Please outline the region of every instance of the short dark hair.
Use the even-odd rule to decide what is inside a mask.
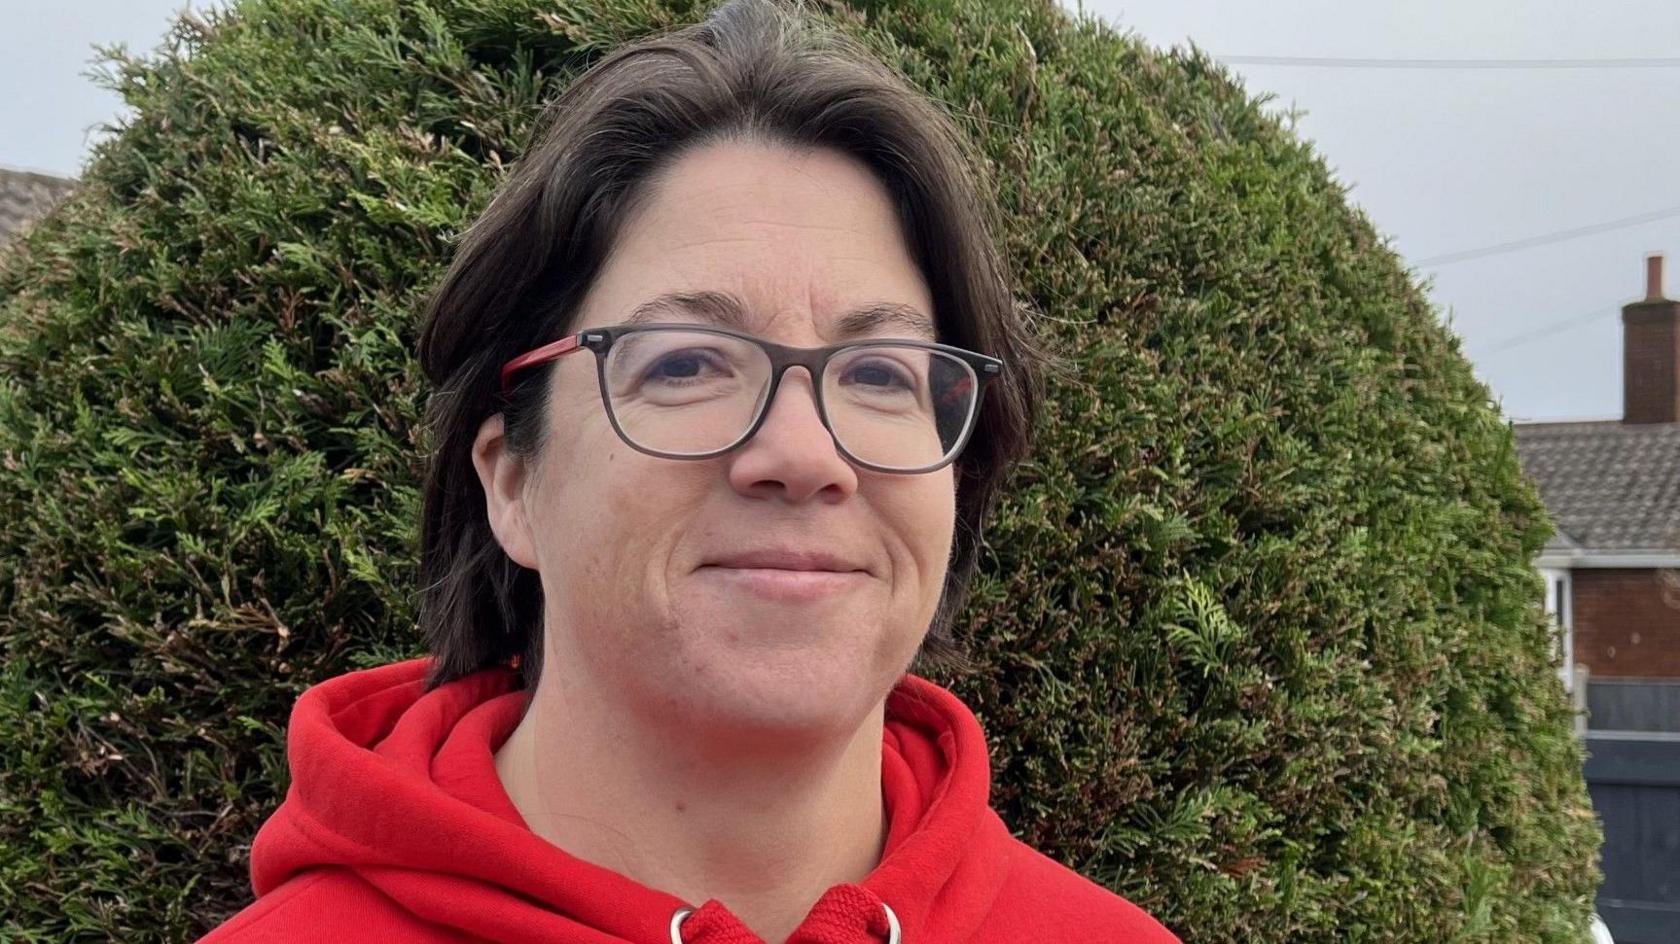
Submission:
[[[799,0],[727,0],[697,24],[635,41],[608,53],[561,93],[545,111],[541,132],[462,240],[430,301],[419,342],[419,362],[435,388],[426,407],[432,449],[424,485],[419,623],[435,660],[427,688],[492,665],[517,661],[527,689],[535,689],[542,662],[542,599],[538,575],[508,558],[491,530],[471,452],[481,422],[502,409],[508,450],[532,462],[545,446],[547,382],[521,382],[506,403],[498,399],[498,368],[511,357],[567,333],[621,226],[648,191],[647,182],[686,151],[710,142],[740,140],[836,150],[864,163],[889,191],[912,255],[931,289],[938,340],[1001,357],[1004,371],[988,390],[973,436],[955,466],[957,528],[943,595],[914,667],[961,669],[968,664],[951,633],[976,568],[982,528],[1006,476],[1031,445],[1044,361],[996,241],[998,216],[978,153],[943,108],[846,33],[819,21]],[[546,379],[548,367],[529,372]]]

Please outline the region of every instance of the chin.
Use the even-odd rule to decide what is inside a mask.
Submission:
[[[707,716],[717,727],[784,737],[829,735],[855,729],[894,680],[860,661],[863,653],[855,650],[842,653],[828,647],[770,649],[746,652],[726,646],[702,658],[705,669],[690,675],[695,684],[688,689],[683,708],[695,721]]]

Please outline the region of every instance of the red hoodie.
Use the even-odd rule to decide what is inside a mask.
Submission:
[[[287,740],[293,779],[285,800],[254,838],[250,865],[257,900],[201,940],[201,944],[318,941],[435,942],[552,942],[556,944],[671,944],[674,921],[687,902],[567,853],[531,832],[504,790],[494,767],[494,753],[520,720],[524,697],[510,668],[491,668],[423,692],[426,660],[416,659],[336,677],[306,690],[293,709]],[[882,758],[882,789],[890,827],[881,862],[861,883],[836,884],[821,896],[785,944],[879,944],[890,941],[895,919],[902,944],[1105,942],[1120,944],[1180,944],[1176,937],[1138,907],[1014,839],[989,805],[990,761],[979,721],[953,694],[908,673],[887,698]],[[681,944],[762,944],[761,940],[714,898],[677,923]]]

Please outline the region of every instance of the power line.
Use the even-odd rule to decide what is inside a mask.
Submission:
[[[1420,267],[1429,266],[1439,266],[1559,242],[1643,224],[1680,215],[1680,205],[1638,215],[1586,226],[1557,231],[1488,246],[1453,252],[1417,260],[1413,264]]]
[[[1543,339],[1615,313],[1615,309],[1601,309],[1588,313],[1578,315],[1542,326],[1532,331],[1509,337],[1481,351],[1477,358],[1484,358]]]
[[[1215,59],[1228,64],[1297,67],[1397,69],[1613,69],[1636,68],[1680,68],[1680,57],[1569,59],[1426,59],[1308,57],[1285,56],[1215,55]]]

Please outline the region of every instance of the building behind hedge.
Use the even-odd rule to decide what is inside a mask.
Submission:
[[[1605,837],[1598,909],[1619,943],[1634,944],[1680,940],[1680,822],[1671,814],[1680,800],[1680,590],[1680,303],[1665,296],[1662,255],[1648,256],[1644,296],[1623,307],[1624,408],[1621,418],[1516,424],[1517,441],[1525,470],[1535,481],[1558,528],[1535,562],[1546,584],[1546,605],[1558,619],[1564,659],[1560,671],[1584,712],[1577,723],[1588,748],[1587,779]]]
[[[46,213],[73,187],[74,181],[52,175],[9,168],[0,167],[0,249],[20,235],[27,226]]]

